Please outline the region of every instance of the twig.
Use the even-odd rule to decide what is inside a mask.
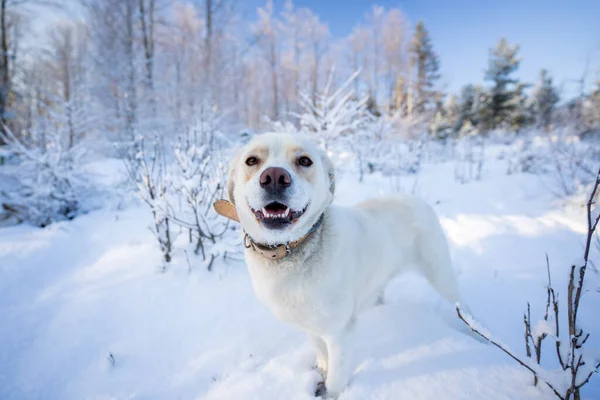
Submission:
[[[188,266],[188,273],[191,274],[192,270],[192,266],[189,259],[187,250],[184,249],[184,253],[186,257],[186,259]]]
[[[541,380],[553,391],[556,396],[562,400],[566,399],[555,389],[553,385],[548,382],[540,377],[537,371],[536,371],[506,349],[501,345],[480,332],[475,328],[471,324],[465,320],[461,313],[459,306],[456,306],[456,309],[459,319],[465,323],[470,330],[488,342],[492,344],[498,348],[522,366],[528,370],[536,377]]]

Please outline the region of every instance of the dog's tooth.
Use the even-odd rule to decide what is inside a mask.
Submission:
[[[284,213],[284,217],[285,217],[287,218],[290,212],[290,208],[289,207],[287,208],[286,209]]]
[[[266,210],[267,209],[263,207],[262,210],[261,210],[264,216],[267,216],[268,214]]]

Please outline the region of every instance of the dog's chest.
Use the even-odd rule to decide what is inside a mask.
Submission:
[[[248,264],[254,289],[258,298],[280,319],[286,322],[300,327],[306,330],[313,331],[321,329],[331,313],[329,300],[326,291],[322,290],[319,279],[310,271],[281,267],[277,267],[249,261]]]

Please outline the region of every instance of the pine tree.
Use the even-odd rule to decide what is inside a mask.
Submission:
[[[462,88],[459,103],[460,103],[459,120],[459,130],[462,125],[468,122],[472,125],[477,125],[477,120],[475,112],[476,97],[476,93],[475,88],[472,84],[467,84]]]
[[[460,121],[461,115],[461,105],[457,97],[450,94],[438,112],[436,112],[432,125],[432,130],[438,138],[446,138],[457,133],[461,126],[462,122]]]
[[[520,84],[512,75],[517,71],[521,60],[517,56],[519,49],[519,45],[511,46],[503,37],[495,48],[490,50],[490,56],[488,69],[485,74],[485,79],[492,82],[493,85],[488,95],[485,110],[483,110],[482,117],[483,130],[489,130],[504,126],[512,126],[520,124],[521,117],[519,112],[524,86]]]
[[[585,124],[585,127],[582,133],[584,134],[589,133],[596,130],[600,130],[600,79],[596,81],[596,86],[592,92],[585,100],[583,103],[583,110],[582,112]]]
[[[484,88],[478,85],[467,84],[462,88],[459,102],[460,112],[459,110],[458,129],[460,130],[462,126],[467,124],[472,128],[478,126],[483,118],[485,117],[485,108],[488,96]]]
[[[513,99],[510,104],[512,110],[509,114],[508,121],[508,127],[517,132],[523,128],[535,122],[535,115],[531,100],[525,93],[525,89],[531,86],[529,83],[518,83],[515,89]]]
[[[425,27],[423,21],[419,21],[416,27],[410,48],[411,56],[411,67],[416,75],[415,80],[415,108],[417,112],[421,114],[428,110],[432,110],[436,106],[436,102],[440,99],[440,92],[436,90],[435,85],[440,76],[439,69],[439,60],[437,54],[434,52],[429,33]]]
[[[547,130],[551,122],[554,109],[556,104],[559,100],[559,96],[556,89],[553,85],[553,81],[547,70],[542,69],[540,73],[540,80],[533,93],[533,105],[536,119],[539,126]]]

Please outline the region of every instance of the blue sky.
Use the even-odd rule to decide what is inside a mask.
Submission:
[[[430,32],[436,50],[440,56],[443,80],[450,92],[457,92],[463,84],[482,82],[489,48],[494,46],[501,37],[505,37],[511,43],[520,43],[523,61],[517,75],[524,81],[535,82],[542,67],[548,69],[555,78],[555,83],[562,88],[565,97],[577,93],[577,84],[569,80],[581,78],[588,57],[589,61],[588,88],[600,75],[600,0],[504,0],[478,1],[456,0],[382,0],[375,2],[364,0],[335,1],[331,0],[294,0],[296,7],[308,7],[320,16],[322,21],[327,23],[334,37],[340,38],[346,36],[372,5],[376,4],[389,8],[398,7],[407,15],[414,25],[421,18]],[[257,0],[240,0],[249,10],[265,3]],[[276,7],[281,8],[285,0],[274,0]],[[252,10],[251,18],[256,17]]]

